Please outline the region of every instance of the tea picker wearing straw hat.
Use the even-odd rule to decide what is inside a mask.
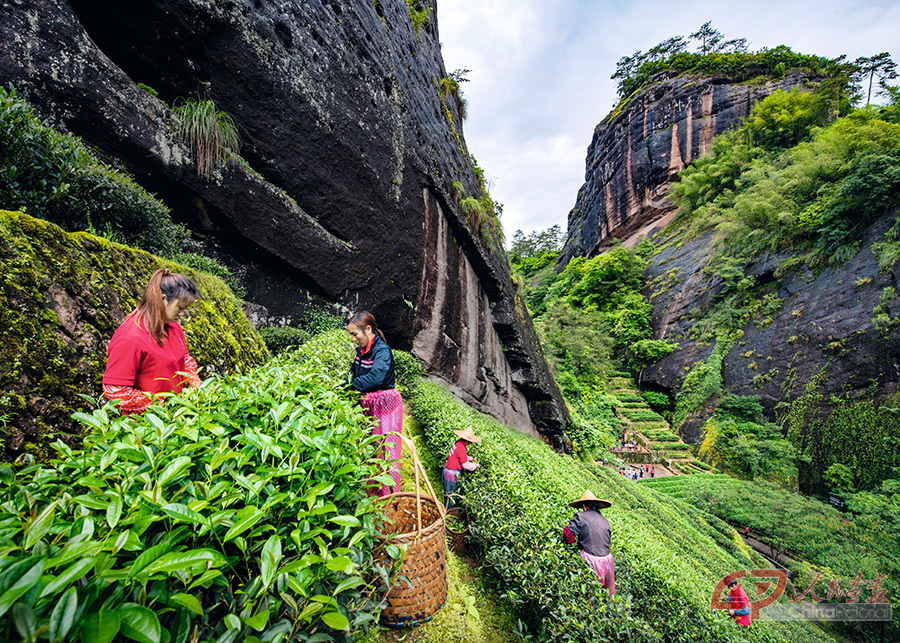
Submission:
[[[593,569],[602,585],[611,595],[615,595],[614,559],[610,552],[611,532],[609,522],[599,511],[612,505],[610,502],[596,498],[590,490],[586,490],[578,500],[573,501],[568,504],[580,510],[569,522],[563,530],[563,537],[566,543],[571,544],[578,542],[579,554]]]
[[[459,485],[459,477],[463,470],[472,471],[478,468],[479,463],[468,456],[466,443],[478,443],[482,441],[480,437],[476,436],[472,427],[468,426],[463,430],[453,430],[454,434],[459,438],[450,449],[446,463],[442,473],[442,480],[448,508],[454,505],[451,495],[458,493]]]

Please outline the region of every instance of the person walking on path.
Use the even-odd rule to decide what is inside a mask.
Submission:
[[[728,611],[736,623],[741,626],[751,626],[750,605],[749,598],[743,588],[733,576],[730,575],[725,578],[725,584],[729,591],[729,595],[723,599],[732,606]]]
[[[356,355],[351,365],[349,387],[364,394],[359,401],[365,414],[376,419],[372,434],[382,436],[379,445],[381,458],[389,462],[386,469],[394,482],[390,485],[384,484],[371,491],[373,495],[381,496],[399,492],[401,476],[401,440],[399,435],[384,436],[388,433],[402,434],[403,400],[395,388],[394,359],[393,354],[376,322],[375,318],[369,311],[362,311],[353,315],[347,320],[346,329],[356,345]]]
[[[610,551],[611,531],[608,520],[600,513],[602,509],[612,506],[610,502],[596,498],[590,490],[586,490],[580,499],[570,502],[569,505],[580,510],[563,530],[563,537],[566,543],[573,544],[577,541],[580,555],[592,568],[601,584],[612,596],[616,594],[615,585],[614,560]]]
[[[449,508],[455,505],[451,495],[458,493],[459,485],[459,477],[463,470],[472,471],[478,468],[479,463],[468,456],[467,449],[467,443],[480,443],[482,439],[476,436],[472,427],[468,426],[463,430],[453,430],[454,434],[459,438],[450,449],[447,460],[442,472],[442,480],[447,506]]]
[[[188,351],[184,332],[178,320],[184,312],[199,296],[197,287],[190,278],[167,269],[159,269],[152,274],[137,306],[125,319],[112,336],[107,349],[107,362],[102,381],[104,398],[117,402],[117,407],[125,414],[142,413],[153,403],[156,395],[170,392],[180,393],[185,385],[200,386],[197,363]]]

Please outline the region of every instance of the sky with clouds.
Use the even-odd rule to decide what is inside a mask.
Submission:
[[[560,223],[565,232],[567,215],[584,180],[586,151],[595,127],[616,103],[615,81],[609,79],[619,58],[639,50],[644,51],[670,36],[691,34],[707,20],[727,38],[747,38],[751,51],[784,44],[798,52],[833,57],[846,53],[850,60],[887,51],[900,63],[900,0],[758,0],[754,2],[646,0],[437,0],[438,28],[446,70],[470,69],[469,81],[461,86],[469,107],[464,129],[467,146],[489,178],[492,198],[504,204],[502,220],[508,240],[517,228],[527,232]]]

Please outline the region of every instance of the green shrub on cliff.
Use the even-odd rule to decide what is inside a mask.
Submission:
[[[199,175],[207,178],[211,176],[212,172],[240,152],[240,138],[236,124],[231,116],[226,112],[219,110],[212,100],[196,99],[186,99],[175,104],[172,109],[176,131],[191,151]]]
[[[9,456],[27,450],[43,451],[56,433],[72,434],[75,430],[69,414],[85,405],[80,395],[98,396],[105,362],[105,345],[122,319],[133,309],[151,272],[161,266],[184,272],[196,280],[202,296],[192,308],[190,318],[184,322],[189,348],[201,368],[201,375],[239,371],[267,360],[269,353],[241,310],[240,303],[220,279],[182,267],[144,252],[85,233],[67,233],[56,225],[21,214],[0,211],[0,324],[5,338],[0,347],[0,417],[7,416],[5,442]]]
[[[70,231],[94,229],[124,242],[158,254],[171,255],[179,251],[187,231],[172,221],[168,208],[125,175],[100,162],[77,137],[60,133],[41,123],[30,107],[13,91],[0,86],[0,209],[26,211],[35,216],[47,219]]]
[[[683,171],[680,182],[673,187],[682,222],[688,221],[696,234],[713,231],[715,252],[711,265],[721,257],[737,263],[764,252],[790,248],[812,250],[811,263],[843,262],[855,253],[860,234],[875,219],[900,204],[900,171],[896,170],[900,153],[900,125],[881,120],[876,109],[862,109],[812,132],[811,138],[779,153],[753,143],[758,137],[755,117],[778,110],[787,141],[806,129],[807,110],[780,110],[772,105],[806,102],[802,94],[774,94],[755,105],[745,126],[716,140],[711,153]],[[760,127],[758,132],[772,131]]]
[[[840,91],[845,94],[855,68],[841,58],[833,59],[797,53],[784,45],[764,50],[757,52],[736,51],[690,52],[682,50],[668,55],[653,56],[639,51],[631,57],[625,57],[620,61],[613,79],[618,80],[619,97],[627,97],[649,84],[653,76],[661,72],[670,71],[679,74],[694,74],[706,76],[724,76],[735,82],[747,81],[759,77],[780,78],[790,71],[803,71],[814,75],[834,78]]]

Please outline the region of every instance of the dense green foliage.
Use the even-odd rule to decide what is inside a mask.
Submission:
[[[168,208],[127,176],[102,163],[76,136],[61,134],[41,123],[30,107],[13,91],[0,86],[0,209],[26,211],[32,215],[47,219],[70,231],[90,230],[149,251],[169,256],[179,251],[186,234],[183,228],[172,221]]]
[[[6,467],[0,489],[0,613],[4,640],[13,640],[17,629],[26,640],[110,641],[117,636],[146,643],[200,641],[279,641],[322,632],[315,640],[326,641],[335,630],[356,629],[373,618],[373,549],[376,533],[376,503],[365,494],[366,477],[378,470],[368,458],[374,451],[368,423],[353,395],[342,390],[341,376],[350,358],[349,339],[340,330],[312,341],[302,362],[283,359],[234,378],[211,377],[202,387],[169,398],[143,415],[120,416],[109,406],[76,417],[89,429],[82,451],[57,443],[58,459],[12,472]]]
[[[765,544],[769,545],[773,555],[786,551],[798,560],[790,566],[798,577],[794,587],[800,594],[813,580],[809,570],[800,561],[805,560],[818,566],[823,575],[816,586],[817,596],[825,598],[829,580],[840,578],[844,589],[848,589],[851,581],[859,572],[867,584],[883,573],[889,598],[896,602],[900,587],[900,541],[897,529],[900,524],[900,511],[887,508],[900,497],[895,495],[857,494],[858,498],[849,502],[856,514],[843,514],[832,506],[787,490],[773,483],[761,481],[742,481],[728,476],[703,474],[652,479],[640,482],[675,498],[686,501],[737,526],[749,526]],[[874,635],[873,624],[861,624],[858,630]],[[889,491],[896,491],[900,485],[895,480],[886,482]],[[895,633],[900,620],[897,614],[892,627]],[[868,589],[862,600],[869,598]]]
[[[719,399],[714,416],[703,426],[704,438],[699,455],[719,469],[747,479],[763,478],[775,481],[787,487],[796,487],[797,479],[796,453],[791,443],[785,440],[778,425],[765,421],[759,399],[751,396],[739,396],[728,394]]]
[[[509,257],[514,268],[527,282],[524,297],[533,315],[544,351],[570,409],[573,424],[567,430],[577,449],[586,456],[596,459],[601,450],[614,442],[621,423],[612,410],[617,401],[607,393],[607,383],[619,367],[637,373],[671,353],[677,345],[653,339],[650,319],[651,305],[641,293],[644,272],[652,246],[646,242],[633,249],[618,247],[592,258],[575,257],[558,275],[553,269],[561,244],[559,228],[555,227],[525,235],[517,231]],[[645,410],[630,420],[663,420],[657,414]]]
[[[764,328],[783,304],[778,292],[782,276],[805,265],[815,269],[845,261],[857,253],[863,231],[900,204],[900,177],[895,170],[900,141],[900,128],[887,118],[891,108],[859,110],[829,123],[828,95],[778,92],[755,104],[748,119],[741,127],[715,139],[711,152],[684,170],[672,191],[681,208],[672,232],[674,239],[708,237],[709,256],[703,268],[708,278],[721,281],[711,308],[698,312],[690,333],[701,344],[714,344],[706,360],[693,365],[676,397],[674,424],[679,425],[692,413],[712,404],[725,394],[720,374],[724,358],[740,339],[748,322]],[[774,282],[760,283],[745,272],[747,264],[770,252],[789,252],[793,255],[776,270]],[[890,270],[899,257],[900,224],[894,224],[872,248],[883,270]],[[885,305],[873,310],[873,320],[884,333],[896,325]],[[759,388],[777,373],[768,371],[756,374],[751,383]],[[757,366],[748,352],[748,368]],[[790,455],[778,446],[782,456]],[[665,275],[656,279],[665,284]]]
[[[150,275],[156,268],[167,267],[187,274],[195,280],[202,294],[183,323],[190,351],[201,368],[201,375],[239,371],[267,360],[270,355],[243,313],[238,300],[220,279],[86,233],[67,233],[55,225],[23,214],[0,211],[0,324],[5,338],[0,347],[0,425],[5,425],[3,440],[9,452],[42,451],[52,439],[51,433],[76,433],[70,414],[86,405],[80,394],[98,396],[106,357],[105,346],[122,319],[134,308]]]
[[[809,262],[844,262],[856,252],[860,233],[878,217],[900,204],[900,174],[896,169],[900,151],[900,125],[883,120],[875,109],[859,110],[822,128],[809,129],[816,121],[809,98],[802,93],[777,92],[755,105],[745,125],[717,138],[710,153],[685,169],[673,191],[680,206],[681,221],[689,223],[694,234],[713,231],[716,251],[709,269],[724,269],[726,261],[734,264],[762,252],[792,248],[812,251]]]
[[[764,564],[743,547],[733,531],[713,517],[623,480],[615,472],[557,454],[538,440],[523,435],[465,407],[437,385],[423,381],[408,399],[433,454],[445,454],[455,439],[452,430],[471,424],[484,441],[470,450],[483,466],[463,479],[468,508],[474,519],[472,531],[482,549],[484,563],[495,569],[506,585],[506,594],[518,604],[521,616],[548,640],[593,641],[738,641],[795,641],[828,640],[807,623],[757,623],[751,631],[739,632],[726,616],[709,609],[710,594],[716,582],[727,572]],[[613,528],[613,553],[616,558],[618,595],[611,602],[592,573],[574,551],[561,544],[561,529],[574,512],[566,503],[580,496],[586,487],[614,504],[604,512]]]
[[[557,373],[567,370],[582,384],[593,385],[607,368],[606,364],[625,367],[635,373],[672,352],[677,346],[653,339],[650,323],[650,305],[640,292],[643,282],[643,274],[652,245],[644,242],[633,249],[618,247],[590,259],[579,257],[570,261],[548,289],[544,304],[545,314],[536,319],[549,358]],[[602,352],[608,352],[611,358],[600,359]],[[567,359],[573,366],[566,369]]]
[[[707,76],[723,76],[734,82],[783,77],[787,72],[796,71],[806,72],[815,76],[833,79],[833,84],[844,92],[859,67],[844,61],[843,57],[834,59],[796,53],[784,45],[755,52],[746,52],[746,39],[725,40],[722,34],[713,29],[707,23],[689,38],[698,41],[697,52],[688,51],[689,40],[680,36],[669,38],[645,52],[639,51],[618,60],[616,72],[610,77],[618,82],[618,93],[621,98],[628,97],[651,83],[654,76],[662,72],[673,72],[677,74],[693,74]]]
[[[343,320],[331,311],[321,307],[310,307],[301,314],[295,326],[267,327],[260,329],[260,334],[269,349],[274,355],[298,347],[313,337],[325,331],[343,328]]]
[[[826,396],[820,391],[822,373],[807,384],[803,395],[791,402],[784,419],[788,438],[807,463],[801,470],[801,488],[823,492],[827,487],[824,475],[829,468],[837,464],[847,467],[851,487],[863,490],[876,489],[885,478],[891,478],[894,467],[900,466],[900,428],[898,418],[899,396],[877,401],[869,396],[857,399],[837,396]]]
[[[563,241],[563,234],[561,228],[558,224],[544,230],[538,230],[526,235],[520,230],[516,230],[512,238],[512,243],[508,255],[512,269],[527,279],[532,277],[540,270],[556,262],[561,252]]]

